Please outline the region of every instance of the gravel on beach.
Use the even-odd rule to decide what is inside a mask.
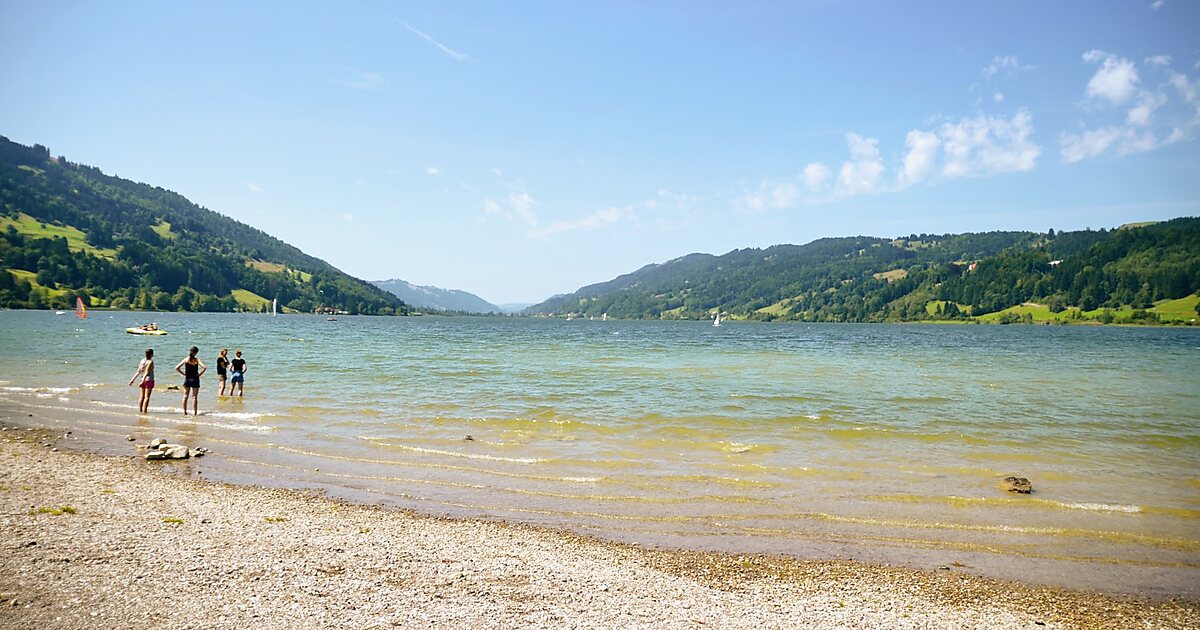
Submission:
[[[1134,599],[1006,582],[960,573],[954,566],[928,571],[841,561],[806,561],[782,557],[647,549],[512,523],[441,518],[333,500],[298,491],[216,483],[195,479],[192,461],[153,462],[61,449],[43,432],[8,426],[0,434],[0,628],[338,628],[443,627],[480,628],[549,627],[614,628],[1200,628],[1200,602]]]

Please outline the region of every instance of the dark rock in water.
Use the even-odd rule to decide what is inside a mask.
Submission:
[[[1032,484],[1027,478],[1021,477],[1009,476],[1001,480],[1000,484],[1000,488],[1009,492],[1016,493],[1028,494],[1032,492]]]
[[[474,441],[474,440],[473,436],[468,434],[464,438],[465,441]]]

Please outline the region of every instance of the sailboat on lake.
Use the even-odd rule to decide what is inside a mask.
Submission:
[[[719,309],[715,315],[714,320],[712,325],[715,327],[719,327],[721,324],[721,313]]]

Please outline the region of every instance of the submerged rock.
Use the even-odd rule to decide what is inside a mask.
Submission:
[[[1032,484],[1028,479],[1023,477],[1009,476],[1000,481],[1000,488],[1009,492],[1015,493],[1030,494],[1032,491]]]

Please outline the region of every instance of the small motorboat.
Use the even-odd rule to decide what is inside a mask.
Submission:
[[[140,326],[127,328],[125,330],[128,334],[142,335],[166,335],[167,331],[158,329],[157,327]]]

